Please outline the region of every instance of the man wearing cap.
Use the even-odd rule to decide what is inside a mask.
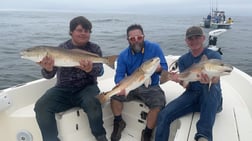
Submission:
[[[219,77],[214,77],[211,81],[213,82],[209,90],[208,85],[210,81],[207,75],[202,73],[200,76],[201,77],[200,81],[194,82],[190,82],[188,85],[184,86],[185,90],[182,95],[170,102],[166,106],[159,114],[158,118],[156,134],[155,139],[157,141],[167,141],[169,137],[170,129],[170,124],[176,119],[193,112],[200,112],[200,117],[196,125],[197,131],[195,135],[195,141],[213,141],[212,132],[216,114],[222,110],[222,96],[220,84]],[[205,36],[201,28],[197,26],[193,26],[188,28],[186,32],[186,38],[185,40],[190,51],[181,56],[178,60],[179,71],[182,72],[188,68],[195,63],[198,63],[203,55],[207,56],[208,59],[221,59],[221,55],[217,52],[216,52],[204,47]],[[184,83],[180,80],[178,80],[178,74],[174,73],[172,80],[180,84]]]

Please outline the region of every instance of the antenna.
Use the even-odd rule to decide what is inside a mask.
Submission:
[[[217,0],[216,1],[216,11],[218,11],[218,4]]]

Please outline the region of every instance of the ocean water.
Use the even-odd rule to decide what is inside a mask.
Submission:
[[[166,55],[172,54],[175,55],[180,55],[188,51],[184,38],[185,30],[190,26],[195,25],[199,25],[199,23],[205,15],[199,16],[193,16],[159,15],[144,15],[122,14],[104,14],[57,12],[45,12],[13,11],[0,11],[0,65],[0,90],[13,86],[41,78],[40,70],[40,66],[31,61],[20,58],[19,52],[23,49],[38,45],[45,45],[56,46],[61,43],[70,38],[69,34],[69,21],[73,18],[80,15],[85,16],[92,22],[93,26],[91,41],[98,43],[101,46],[104,56],[117,54],[128,45],[126,38],[126,29],[131,24],[137,23],[142,25],[145,33],[145,39],[159,43]],[[218,38],[217,46],[222,48],[224,61],[240,69],[250,75],[252,75],[252,23],[252,17],[232,17],[234,21],[233,27]],[[204,29],[206,35],[211,30],[209,29]]]

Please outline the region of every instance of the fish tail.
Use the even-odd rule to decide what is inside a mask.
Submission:
[[[162,70],[160,77],[160,84],[162,84],[172,79],[171,78],[171,77],[169,72],[165,70]]]
[[[101,93],[95,97],[99,100],[99,101],[102,105],[103,104],[108,100],[108,97],[105,95],[108,93],[103,93],[105,92]]]
[[[113,69],[114,69],[115,60],[116,60],[118,56],[116,55],[112,55],[114,56],[108,56],[106,57],[108,61],[106,63],[107,65]]]

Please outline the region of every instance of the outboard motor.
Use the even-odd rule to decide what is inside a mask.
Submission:
[[[209,42],[208,46],[216,46],[217,42],[217,37],[215,36],[211,36],[210,34],[209,38]]]
[[[221,48],[217,47],[217,36],[218,36],[227,31],[226,29],[215,29],[217,30],[213,30],[209,32],[209,38],[208,47],[209,49],[219,52],[222,56],[223,54],[221,50]]]

